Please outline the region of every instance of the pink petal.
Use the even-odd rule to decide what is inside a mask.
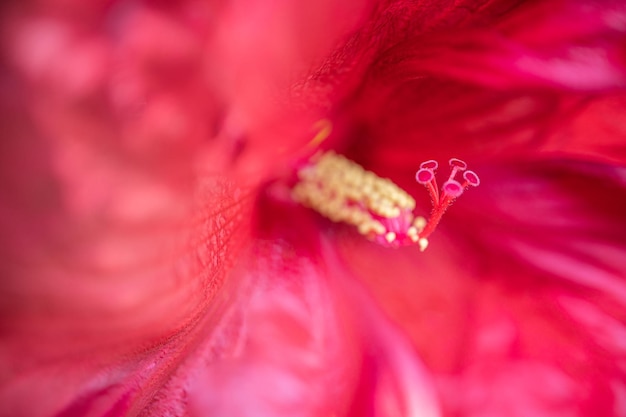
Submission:
[[[382,41],[373,52],[375,57],[369,70],[371,79],[384,82],[401,81],[430,77],[454,79],[496,88],[545,87],[563,87],[576,90],[603,90],[622,87],[626,84],[626,63],[623,51],[626,33],[625,19],[626,9],[620,2],[607,2],[592,4],[582,1],[561,1],[547,5],[536,1],[509,7],[506,11],[495,16],[486,17],[480,12],[470,15],[466,23],[431,31],[425,36],[421,26],[409,27],[404,35],[382,32]],[[367,51],[362,51],[364,61],[370,57]]]
[[[336,296],[330,292],[324,269],[314,258],[297,254],[297,249],[282,241],[256,242],[247,259],[235,273],[241,275],[245,285],[235,296],[233,307],[237,316],[238,328],[217,328],[218,332],[237,332],[237,347],[217,362],[209,362],[200,355],[190,364],[185,364],[179,375],[187,375],[188,399],[192,415],[267,416],[294,415],[311,416],[341,414],[346,406],[358,363],[353,339],[349,330],[345,333]]]
[[[319,242],[305,210],[261,200],[260,207],[263,221],[261,232],[264,239],[253,246],[250,259],[239,272],[251,283],[250,297],[238,304],[244,315],[239,353],[197,372],[197,379],[192,385],[190,403],[196,415],[221,414],[237,416],[260,415],[316,415],[338,414],[383,416],[392,414],[438,416],[439,412],[430,379],[407,342],[380,313],[354,277],[347,274],[336,256],[330,242]]]
[[[481,172],[483,183],[472,195],[467,195],[461,204],[467,204],[463,218],[486,215],[498,221],[472,221],[467,224],[480,224],[480,228],[468,232],[485,242],[504,242],[499,247],[555,277],[587,286],[612,294],[621,300],[626,300],[626,288],[621,289],[626,267],[626,258],[620,256],[625,244],[621,231],[624,220],[626,179],[623,169],[609,165],[565,161],[561,162],[539,162],[495,168],[491,171]],[[465,221],[458,219],[459,231],[466,230]],[[517,224],[513,229],[506,224]]]
[[[588,102],[575,114],[571,123],[566,124],[559,129],[555,129],[553,133],[545,144],[546,151],[559,154],[566,152],[582,159],[595,160],[623,165],[626,161],[626,148],[624,140],[626,136],[626,130],[621,122],[621,116],[626,110],[626,95],[618,93],[595,99]]]
[[[7,56],[0,83],[0,120],[6,136],[0,158],[1,206],[2,297],[0,304],[3,339],[0,354],[0,401],[6,414],[17,416],[136,413],[149,401],[198,342],[198,333],[210,333],[211,324],[197,324],[216,300],[241,244],[249,235],[250,211],[258,183],[266,180],[267,169],[292,156],[279,145],[310,141],[311,115],[290,118],[285,127],[275,125],[284,112],[257,115],[258,102],[236,101],[254,94],[206,74],[229,69],[224,44],[238,35],[242,44],[260,42],[255,60],[285,40],[292,42],[279,63],[281,74],[272,74],[273,66],[250,59],[247,71],[259,71],[262,83],[278,77],[297,65],[306,65],[358,21],[360,6],[352,3],[312,5],[299,20],[300,8],[278,4],[272,21],[255,21],[252,32],[243,35],[234,30],[251,23],[244,4],[234,5],[226,12],[213,4],[185,2],[170,6],[135,2],[95,2],[89,7],[70,1],[52,1],[3,4],[2,44]],[[321,33],[329,38],[315,36],[330,13],[340,23]],[[264,141],[247,147],[248,138]],[[305,20],[314,27],[294,24]]]
[[[623,23],[626,16],[626,9],[618,4],[593,6],[585,2],[562,2],[561,4],[521,6],[487,27],[430,36],[423,40],[416,38],[396,46],[382,58],[391,62],[387,69],[382,69],[383,74],[396,78],[434,76],[459,79],[495,88],[563,87],[575,90],[606,90],[626,86],[626,64],[623,49],[626,38],[626,28]]]
[[[443,408],[447,414],[475,416],[617,415],[623,410],[626,370],[622,360],[626,352],[623,317],[626,303],[626,242],[623,238],[626,184],[623,169],[585,163],[534,163],[477,169],[481,175],[481,186],[464,195],[448,212],[425,253],[420,253],[415,249],[389,251],[346,237],[339,242],[343,256],[355,275],[362,277],[386,311],[407,332],[428,368],[436,374]]]
[[[591,150],[602,159],[615,158],[615,149],[606,149],[594,143],[609,143],[621,154],[621,143],[602,130],[600,138],[582,137],[574,141],[563,133],[580,111],[601,98],[580,94],[589,92],[614,95],[619,102],[626,80],[626,64],[623,53],[626,36],[623,22],[626,11],[620,2],[587,3],[574,1],[553,3],[529,2],[518,6],[505,2],[492,2],[484,8],[468,7],[471,12],[462,16],[442,7],[441,13],[459,17],[454,26],[435,19],[432,24],[407,25],[413,11],[411,4],[397,3],[374,16],[369,26],[365,25],[350,44],[324,70],[349,63],[353,70],[341,76],[328,77],[326,72],[319,74],[320,84],[342,80],[337,89],[342,104],[336,107],[334,118],[352,144],[340,145],[352,158],[371,168],[388,173],[393,169],[413,171],[415,162],[430,158],[447,159],[452,155],[471,160],[536,153],[544,149],[572,152]],[[377,28],[377,37],[368,37],[373,28]]]
[[[12,415],[45,416],[57,411],[71,414],[84,407],[95,413],[115,408],[118,401],[135,404],[143,402],[163,383],[163,375],[171,372],[189,352],[198,336],[198,321],[216,300],[245,232],[245,200],[233,202],[232,197],[218,193],[217,183],[198,191],[197,214],[182,223],[180,219],[146,216],[134,222],[110,217],[90,233],[86,233],[87,219],[80,224],[64,221],[64,241],[49,232],[29,213],[25,220],[9,211],[12,217],[5,216],[3,251],[14,255],[13,261],[4,263],[2,309],[3,342],[0,357],[3,370],[0,398],[4,409]],[[190,239],[192,246],[174,241]]]
[[[433,384],[432,377],[424,366],[408,340],[380,311],[374,300],[361,289],[361,284],[351,276],[345,275],[341,284],[346,294],[352,302],[352,308],[358,320],[363,336],[363,359],[359,382],[348,415],[355,416],[387,416],[392,415],[436,417],[441,415],[440,405]],[[338,272],[341,267],[333,269]],[[332,254],[331,259],[336,257]]]
[[[7,65],[2,67],[0,117],[7,136],[1,156],[0,250],[4,258],[0,323],[4,337],[1,354],[0,401],[8,415],[48,416],[57,413],[102,413],[145,401],[161,382],[158,376],[171,371],[189,350],[184,336],[217,296],[242,240],[249,235],[249,218],[255,190],[196,166],[218,118],[216,104],[196,67],[195,54],[199,41],[193,32],[177,19],[143,6],[106,10],[111,26],[86,31],[84,25],[106,11],[98,9],[88,20],[84,15],[47,14],[35,7],[25,11],[15,2],[2,9],[7,23],[2,40],[7,47]],[[222,165],[232,164],[232,152],[225,148],[213,158]],[[153,46],[161,41],[169,47],[167,51]]]

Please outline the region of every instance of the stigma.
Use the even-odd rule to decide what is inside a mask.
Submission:
[[[438,162],[431,160],[423,162],[416,173],[416,181],[425,186],[430,195],[433,207],[428,220],[421,216],[414,216],[415,201],[409,194],[388,179],[380,177],[341,155],[330,151],[317,153],[297,171],[297,181],[292,189],[292,198],[297,202],[315,211],[334,222],[348,224],[354,226],[358,233],[379,244],[389,247],[416,245],[423,251],[428,245],[428,238],[436,228],[446,210],[468,187],[479,185],[480,181],[477,174],[467,169],[466,163],[456,158],[450,159],[450,174],[442,186],[438,188],[435,173],[438,167]],[[462,181],[456,178],[462,174]]]

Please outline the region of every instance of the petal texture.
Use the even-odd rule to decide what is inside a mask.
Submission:
[[[190,384],[189,401],[192,416],[218,415],[241,416],[277,416],[281,415],[310,416],[342,414],[346,407],[345,399],[349,396],[356,366],[353,340],[343,330],[335,295],[330,292],[326,274],[312,258],[299,256],[288,243],[266,241],[255,244],[248,260],[237,273],[241,273],[250,287],[243,300],[237,300],[241,319],[239,348],[217,363],[196,366],[193,372],[196,376]]]
[[[428,367],[438,374],[439,392],[446,415],[538,415],[622,415],[625,373],[624,327],[626,242],[623,238],[625,189],[623,168],[578,162],[534,162],[480,169],[482,184],[454,205],[423,255],[410,248],[404,251],[386,251],[364,243],[354,243],[347,235],[344,256],[355,273],[364,278],[378,299],[393,318],[407,331]],[[539,389],[536,384],[537,379],[543,381]]]
[[[590,116],[582,116],[586,109],[610,96],[620,101],[626,85],[626,66],[623,53],[626,36],[623,22],[626,11],[620,2],[556,2],[548,6],[540,2],[517,3],[500,1],[477,7],[442,8],[454,24],[446,19],[420,22],[417,6],[410,2],[399,2],[384,6],[347,46],[336,54],[316,79],[322,84],[336,82],[333,112],[335,122],[348,140],[336,146],[362,164],[386,171],[390,164],[409,171],[424,159],[457,156],[471,161],[534,154],[543,149],[557,150],[563,153],[579,153],[588,149],[596,158],[613,159],[616,151],[622,155],[622,141],[602,138],[562,136],[563,126]],[[333,72],[333,65],[351,68],[340,76]],[[612,144],[611,151],[593,144],[599,142]],[[376,28],[377,36],[369,37],[371,28]]]

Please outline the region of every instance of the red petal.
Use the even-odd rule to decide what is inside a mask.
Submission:
[[[566,153],[574,155],[582,159],[595,160],[626,165],[626,130],[620,118],[626,111],[626,96],[622,94],[609,95],[591,100],[575,114],[571,123],[564,124],[561,128],[555,130],[544,145],[545,150],[554,153]]]
[[[343,306],[337,304],[337,295],[331,292],[323,263],[313,257],[300,254],[298,249],[283,241],[258,241],[252,248],[246,260],[235,273],[242,277],[244,285],[234,296],[233,308],[238,318],[238,328],[218,328],[212,339],[219,337],[220,332],[236,332],[238,340],[236,348],[216,362],[208,363],[201,353],[179,373],[188,380],[181,383],[189,387],[189,402],[192,416],[218,415],[239,416],[276,416],[293,415],[304,416],[341,415],[345,411],[358,364],[355,340],[342,315]]]
[[[626,302],[626,288],[618,291],[622,284],[623,272],[626,268],[626,258],[617,255],[626,248],[621,231],[625,222],[623,214],[626,209],[626,175],[623,169],[608,165],[579,162],[538,162],[497,168],[480,172],[484,183],[460,203],[464,208],[462,212],[451,212],[453,218],[462,213],[463,219],[454,220],[460,227],[460,231],[465,231],[490,244],[501,242],[497,246],[556,277],[581,284],[593,286]],[[477,229],[469,231],[467,225],[481,225]],[[478,216],[485,216],[483,220],[478,220]]]
[[[83,40],[80,22],[20,15],[9,22],[3,36],[17,40],[10,46],[20,52],[51,37],[54,45],[33,62],[11,55],[0,82],[0,115],[7,137],[1,149],[0,250],[3,258],[0,309],[0,325],[3,329],[0,401],[8,415],[49,415],[88,408],[95,414],[116,409],[119,399],[133,397],[137,385],[159,384],[158,375],[174,367],[188,347],[177,338],[191,329],[219,291],[242,239],[246,237],[253,191],[220,177],[203,175],[196,179],[196,154],[203,148],[197,139],[207,137],[213,108],[203,106],[202,89],[195,89],[198,74],[189,77],[189,84],[173,83],[167,70],[147,78],[144,53],[120,62],[132,69],[129,84],[140,89],[110,103],[103,89],[122,85],[88,77],[97,84],[74,90],[55,65],[74,55],[76,48],[90,56],[100,50],[100,34]],[[159,19],[140,19],[139,24],[164,29],[176,31]],[[157,361],[145,352],[154,349],[168,359]],[[117,68],[107,67],[105,73],[114,78]],[[147,83],[152,101],[146,99],[143,82]],[[228,160],[231,156],[223,151],[216,159]],[[88,60],[86,71],[99,66]],[[152,394],[154,386],[137,396]]]
[[[595,142],[608,143],[622,153],[621,137],[605,130],[598,140],[586,135],[575,141],[564,135],[572,118],[589,103],[601,98],[582,96],[580,91],[620,96],[626,81],[626,60],[624,54],[626,31],[622,24],[626,11],[620,2],[587,3],[574,1],[545,4],[531,1],[517,7],[502,8],[499,14],[489,13],[487,8],[466,16],[462,23],[449,27],[438,22],[426,32],[419,24],[406,28],[401,22],[410,15],[410,6],[392,8],[374,20],[381,29],[370,45],[366,42],[370,28],[366,26],[340,57],[353,59],[355,70],[340,78],[347,98],[337,107],[336,122],[352,145],[348,144],[345,153],[369,168],[390,172],[394,165],[407,172],[415,170],[415,162],[428,158],[447,159],[452,155],[471,160],[536,153],[545,148],[565,152],[593,151],[595,155],[615,159],[615,149],[604,149]]]
[[[90,7],[72,1],[14,2],[2,6],[2,45],[7,54],[0,82],[0,120],[6,136],[0,155],[2,287],[0,326],[2,330],[0,397],[4,412],[13,416],[125,413],[128,403],[132,414],[146,403],[194,346],[202,319],[215,301],[242,239],[247,238],[253,189],[250,184],[265,181],[267,169],[289,155],[279,145],[295,147],[310,140],[311,114],[284,122],[284,107],[263,105],[276,102],[276,96],[256,96],[259,87],[279,79],[286,88],[284,74],[306,67],[360,17],[360,4],[327,2],[311,4],[305,11],[285,1],[271,9],[258,5],[228,3],[227,11],[212,3],[96,2]],[[257,84],[238,85],[237,70],[249,75]],[[225,80],[214,74],[221,71],[236,78]],[[269,12],[270,20],[255,20]],[[328,13],[335,24],[326,27]],[[246,185],[239,187],[235,179],[242,179]]]
[[[351,275],[339,272],[344,269],[338,262],[334,253],[326,251],[326,261],[333,265],[333,270],[341,291],[347,298],[347,302],[352,310],[361,331],[363,355],[360,377],[348,415],[359,416],[419,415],[426,417],[436,417],[442,415],[434,388],[431,375],[425,368],[410,343],[388,319],[382,315],[376,303],[361,287],[361,282]]]
[[[380,69],[383,76],[398,79],[433,76],[463,80],[495,88],[563,87],[575,90],[603,90],[624,87],[626,83],[626,58],[624,51],[626,32],[623,21],[626,17],[626,8],[620,4],[590,5],[586,2],[568,1],[547,5],[539,2],[518,7],[490,25],[484,25],[477,29],[451,31],[440,36],[433,34],[426,38],[414,38],[396,45],[381,58],[386,65]]]
[[[480,168],[482,186],[467,192],[450,210],[425,253],[412,249],[388,251],[364,242],[354,241],[340,247],[354,274],[362,277],[391,316],[407,331],[429,368],[437,372],[444,409],[451,415],[506,416],[522,413],[535,416],[604,414],[615,415],[620,410],[626,375],[626,367],[620,362],[626,351],[623,317],[626,305],[626,242],[623,237],[626,187],[626,172],[614,167],[581,163],[530,163],[526,165]]]

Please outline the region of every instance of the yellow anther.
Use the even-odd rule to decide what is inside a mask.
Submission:
[[[292,196],[298,202],[317,211],[324,216],[336,222],[345,222],[356,226],[360,234],[369,235],[384,235],[386,240],[392,236],[386,228],[375,216],[382,218],[392,219],[401,215],[403,211],[415,206],[415,201],[406,193],[389,180],[378,177],[374,173],[367,171],[357,164],[330,151],[325,153],[319,153],[311,158],[311,164],[306,166],[299,170],[298,175],[299,182],[294,186]],[[329,134],[330,125],[320,124],[320,135]],[[393,236],[392,241],[396,239],[395,233],[391,232]]]
[[[373,221],[372,226],[373,224],[373,230],[377,235],[381,235],[385,233],[386,229],[381,223],[377,221]]]
[[[418,216],[414,219],[413,224],[419,233],[420,232],[423,230],[427,223],[427,221],[424,217],[420,216]]]
[[[427,239],[426,238],[422,238],[417,241],[418,245],[421,252],[425,251],[428,246],[429,243]]]
[[[388,243],[392,243],[396,238],[396,233],[392,232],[389,232],[385,234],[385,239],[386,239]]]
[[[315,148],[327,138],[331,134],[332,130],[332,122],[327,119],[321,119],[312,126],[317,132],[313,139],[309,142],[308,146]]]
[[[363,235],[367,235],[370,231],[372,231],[371,225],[368,223],[360,223],[357,228],[358,232]]]

